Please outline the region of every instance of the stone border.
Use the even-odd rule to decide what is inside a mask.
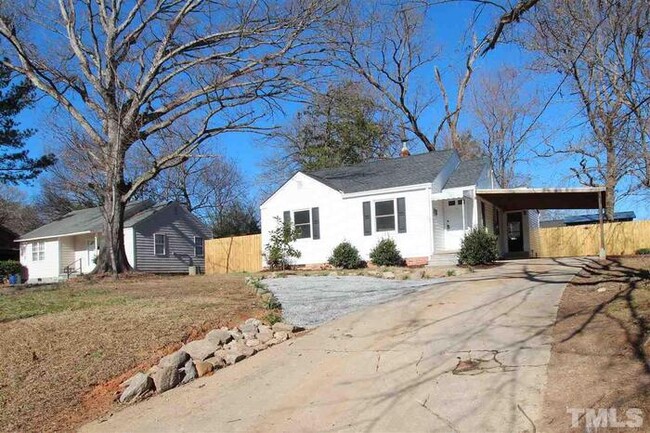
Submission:
[[[301,270],[273,271],[263,272],[260,277],[247,277],[247,284],[249,279],[259,282],[264,279],[286,278],[292,276],[327,276],[331,277],[354,276],[364,276],[385,279],[412,280],[437,279],[460,275],[469,271],[465,269],[455,266],[448,267],[428,268],[411,268],[405,267],[383,268],[365,268],[350,270],[338,270],[334,269],[326,270],[313,270],[309,271]]]
[[[138,372],[120,385],[120,390],[119,403],[132,403],[148,397],[155,393],[159,394],[225,367],[241,361],[269,347],[295,337],[294,333],[304,329],[281,322],[270,325],[264,324],[258,319],[250,318],[240,325],[231,329],[224,327],[212,330],[202,339],[189,342],[175,352],[160,359],[157,365],[152,367],[146,372]]]

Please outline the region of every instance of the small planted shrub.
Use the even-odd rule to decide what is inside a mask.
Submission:
[[[461,243],[461,248],[458,257],[459,264],[463,265],[474,266],[484,264],[489,264],[493,263],[498,259],[499,255],[497,244],[497,237],[481,228],[475,228],[466,234]]]
[[[348,242],[344,241],[335,247],[331,255],[328,260],[329,264],[337,268],[350,269],[355,269],[363,267],[363,262],[359,254],[358,249]]]
[[[23,268],[19,261],[11,260],[6,260],[4,261],[0,261],[0,279],[5,279],[14,274],[22,275]]]
[[[375,265],[380,266],[404,266],[405,262],[400,253],[395,243],[392,239],[387,238],[379,241],[370,253],[370,258]]]
[[[289,267],[293,258],[300,258],[301,252],[293,247],[293,242],[295,242],[298,236],[298,232],[293,224],[289,222],[284,222],[278,217],[276,217],[276,228],[270,234],[270,242],[265,247],[265,251],[264,256],[271,270],[286,269]]]
[[[637,255],[650,255],[650,248],[640,248],[642,249],[638,249],[636,252]]]

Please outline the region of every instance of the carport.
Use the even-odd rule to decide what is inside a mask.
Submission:
[[[476,196],[492,205],[503,212],[522,211],[533,209],[539,210],[554,209],[598,209],[600,232],[600,257],[604,258],[606,254],[605,245],[603,219],[603,204],[605,200],[606,192],[604,187],[585,187],[581,188],[525,188],[503,189],[477,189]]]

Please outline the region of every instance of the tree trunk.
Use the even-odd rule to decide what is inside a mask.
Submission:
[[[128,189],[124,178],[125,156],[119,141],[120,133],[108,135],[114,137],[110,160],[106,168],[106,184],[103,194],[102,212],[104,219],[103,242],[98,255],[97,265],[93,273],[110,273],[114,275],[130,271],[132,269],[127,259],[124,244],[124,225],[126,204],[124,198]]]
[[[616,187],[617,183],[617,163],[616,153],[613,145],[609,145],[607,149],[606,173],[605,186],[606,190],[605,213],[605,217],[607,221],[614,221]]]

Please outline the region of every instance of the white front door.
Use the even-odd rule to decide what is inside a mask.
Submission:
[[[446,200],[444,206],[445,228],[445,250],[452,251],[459,250],[464,233],[463,226],[463,199],[454,199],[452,200]]]

